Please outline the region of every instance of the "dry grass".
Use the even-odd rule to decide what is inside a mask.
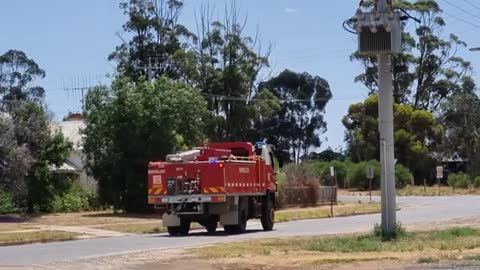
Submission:
[[[137,234],[152,234],[166,232],[166,228],[162,226],[161,220],[154,223],[143,223],[121,224],[116,224],[99,226],[95,226],[96,229],[100,229],[124,233]],[[196,223],[191,223],[191,229],[194,230],[204,228]]]
[[[276,222],[285,222],[297,220],[313,219],[326,218],[331,217],[331,210],[330,206],[320,206],[322,207],[308,208],[304,208],[281,210],[276,212]],[[380,212],[380,203],[365,204],[361,204],[357,203],[356,204],[352,204],[334,205],[334,210],[333,212],[335,217],[344,216],[348,216],[355,215],[376,213]]]
[[[161,221],[155,223],[151,223],[123,224],[119,224],[105,225],[96,227],[94,228],[99,229],[120,232],[124,233],[139,234],[150,234],[164,232],[165,230],[162,225]]]
[[[0,223],[0,233],[8,232],[13,231],[23,230],[34,229],[34,228],[30,226],[12,223]]]
[[[467,260],[474,261],[480,258],[480,229],[466,228],[450,228],[450,229],[422,232],[408,233],[395,242],[384,242],[373,234],[361,235],[352,235],[332,237],[302,237],[279,239],[257,240],[226,244],[199,249],[192,249],[193,254],[201,259],[212,260],[219,260],[225,263],[237,263],[253,261],[263,264],[272,263],[278,265],[286,263],[297,263],[301,265],[310,265],[359,262],[374,260],[411,260],[426,263],[442,259],[449,260]]]
[[[41,243],[57,241],[63,241],[72,240],[78,237],[80,235],[74,233],[55,231],[42,231],[40,232],[16,233],[4,233],[0,234],[0,245],[24,244],[35,243]]]
[[[137,214],[115,213],[112,211],[101,211],[97,212],[90,212],[70,213],[54,214],[34,216],[29,217],[28,222],[37,225],[50,225],[73,226],[87,226],[102,225],[124,223],[144,223],[147,221],[156,221],[161,220],[161,216],[153,214]]]

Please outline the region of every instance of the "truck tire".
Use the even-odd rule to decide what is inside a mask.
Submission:
[[[192,222],[181,220],[181,225],[177,227],[167,227],[167,230],[170,236],[183,236],[188,235],[190,229],[191,223]]]
[[[239,211],[239,222],[241,222],[237,225],[224,225],[224,231],[228,234],[240,234],[245,232],[246,231],[247,223],[247,217],[245,211],[241,211],[240,213]]]
[[[203,225],[209,234],[212,234],[216,232],[218,225],[218,220],[214,218],[211,218],[205,223]]]
[[[261,223],[264,230],[265,231],[269,231],[273,230],[275,218],[275,212],[274,208],[273,201],[269,196],[266,196],[263,201],[262,204],[262,208]]]

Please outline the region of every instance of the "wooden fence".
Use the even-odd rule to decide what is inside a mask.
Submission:
[[[333,203],[337,203],[337,186],[326,186],[312,187],[306,186],[304,187],[284,187],[282,200],[285,205],[301,205],[308,206],[306,205],[326,204],[330,204],[333,200]]]

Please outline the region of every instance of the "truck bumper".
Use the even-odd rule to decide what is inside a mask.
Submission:
[[[212,203],[218,202],[218,203],[226,201],[226,195],[222,194],[216,195],[185,195],[163,196],[149,196],[148,199],[149,204],[168,204],[189,203],[193,203],[214,202]]]

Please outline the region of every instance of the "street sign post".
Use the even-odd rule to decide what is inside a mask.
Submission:
[[[443,166],[437,166],[436,171],[437,184],[439,193],[440,196],[441,190],[441,181],[444,177],[444,170]]]
[[[330,168],[330,174],[332,181],[332,187],[330,188],[337,190],[337,185],[335,169],[332,165]],[[336,193],[332,192],[331,193],[331,217],[335,216],[334,215],[333,210],[334,199],[334,195],[332,195]]]

